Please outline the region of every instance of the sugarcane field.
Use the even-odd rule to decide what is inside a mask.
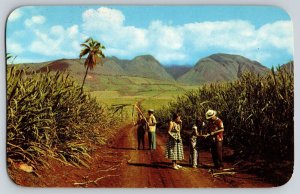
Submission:
[[[291,179],[294,168],[294,84],[293,30],[289,15],[281,9],[268,6],[216,6],[108,6],[45,6],[19,7],[9,16],[7,25],[6,76],[6,159],[7,174],[11,181],[19,186],[32,187],[114,188],[266,188],[282,186]],[[231,10],[239,11],[240,15],[233,14]],[[253,11],[260,20],[251,16]],[[217,9],[221,15],[213,14]],[[266,17],[265,12],[273,16]]]

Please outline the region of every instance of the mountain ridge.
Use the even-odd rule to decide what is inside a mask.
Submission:
[[[240,55],[236,55],[220,53],[217,53],[201,59],[198,61],[192,69],[177,79],[180,82],[188,84],[196,84],[209,83],[219,81],[232,81],[238,79],[244,71],[249,71],[260,74],[264,74],[266,72],[270,70],[258,62],[257,61],[253,61],[247,58]]]
[[[137,56],[130,60],[126,59],[120,59],[114,56],[103,59],[103,65],[98,64],[94,69],[89,71],[90,76],[105,75],[117,76],[120,75],[135,76],[182,83],[190,85],[196,85],[218,81],[231,81],[239,78],[242,73],[246,70],[261,74],[262,74],[270,70],[258,62],[249,59],[240,55],[236,55],[221,53],[217,53],[207,57],[199,59],[194,66],[180,65],[164,66],[155,58],[151,55],[143,55]],[[31,63],[30,66],[33,66],[36,71],[45,71],[48,69],[54,71],[67,71],[78,76],[85,73],[84,60],[86,59],[60,59],[58,60],[35,64]]]

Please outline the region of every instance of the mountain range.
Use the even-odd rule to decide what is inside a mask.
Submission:
[[[130,60],[123,60],[116,57],[108,57],[103,60],[103,65],[98,64],[94,69],[89,71],[89,77],[100,75],[109,75],[114,76],[121,75],[141,77],[174,82],[178,82],[190,85],[198,85],[200,84],[218,81],[231,81],[239,78],[242,73],[247,70],[255,73],[262,74],[270,70],[258,62],[249,59],[239,55],[235,55],[219,53],[201,59],[193,66],[181,66],[177,65],[169,66],[164,66],[156,59],[150,55],[144,55],[138,56]],[[32,67],[37,71],[43,72],[48,70],[55,71],[67,71],[73,75],[82,77],[85,72],[84,59],[61,59],[59,60],[35,64],[24,64]]]
[[[239,55],[233,55],[225,54],[219,53],[221,54],[214,54],[207,57],[199,60],[192,69],[178,78],[178,81],[189,84],[195,84],[211,82],[220,81],[230,81],[238,79],[244,71],[250,71],[255,73],[262,74],[270,70],[256,61],[253,61],[249,59]]]

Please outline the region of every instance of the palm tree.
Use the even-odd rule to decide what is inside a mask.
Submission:
[[[83,88],[88,71],[90,69],[92,70],[96,65],[99,61],[102,66],[103,64],[102,58],[105,58],[105,54],[104,56],[102,49],[103,51],[105,48],[101,43],[97,41],[92,38],[88,38],[84,43],[79,46],[85,47],[81,50],[80,55],[80,60],[83,56],[88,55],[86,59],[85,60],[84,66],[86,67],[86,71],[82,85],[82,89]]]

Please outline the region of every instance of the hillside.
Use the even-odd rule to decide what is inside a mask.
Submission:
[[[142,56],[138,56],[136,57],[132,60],[127,63],[124,64],[124,69],[128,74],[129,75],[144,77],[155,79],[164,80],[174,80],[173,78],[165,69],[153,56],[149,55],[144,55]]]
[[[93,77],[96,75],[124,75],[140,77],[162,80],[174,81],[174,79],[154,57],[150,55],[145,55],[143,56],[138,56],[131,60],[122,60],[115,57],[109,57],[105,58],[102,65],[98,64],[92,71],[89,71],[88,77]],[[84,59],[78,60],[80,59],[61,59],[56,61],[40,63],[32,64],[22,64],[31,67],[38,71],[44,72],[48,69],[52,71],[66,71],[71,73],[69,74],[77,76],[85,73]]]
[[[168,73],[173,76],[174,79],[178,79],[178,78],[186,73],[193,68],[192,66],[184,65],[173,65],[169,66],[166,66],[165,68]]]
[[[218,81],[231,81],[239,78],[242,73],[247,70],[253,72],[261,74],[269,70],[268,68],[263,66],[259,63],[251,60],[239,55],[221,54],[215,54],[199,60],[194,67],[174,65],[165,67],[160,64],[160,62],[150,55],[137,56],[131,60],[125,60],[114,57],[108,57],[104,59],[104,63],[102,66],[98,64],[92,71],[90,70],[87,77],[87,84],[92,86],[94,88],[98,88],[91,85],[98,84],[101,78],[100,77],[104,75],[109,76],[127,76],[153,79],[154,80],[160,80],[172,83],[178,82],[190,85],[198,85],[200,84]],[[84,61],[85,59],[62,59],[54,61],[34,64],[24,64],[27,66],[33,67],[35,70],[45,72],[48,68],[52,71],[66,71],[81,82],[85,72]],[[292,64],[286,64],[285,67],[292,71],[293,67]]]
[[[178,81],[183,83],[190,84],[200,84],[209,82],[222,81],[230,81],[238,79],[242,73],[247,70],[253,72],[262,74],[270,69],[263,66],[256,61],[252,61],[246,58],[239,55],[221,54],[214,54],[198,61],[194,67],[189,71],[185,74],[178,78]]]
[[[78,60],[80,59],[61,59],[55,61],[44,64],[42,62],[43,67],[42,67],[38,70],[44,72],[48,69],[52,71],[67,71],[71,73],[72,74],[85,74],[84,59]],[[99,65],[99,64],[90,72],[94,74],[115,75],[126,75],[126,73],[120,65],[115,61],[110,58],[105,58],[104,61],[103,65]]]

